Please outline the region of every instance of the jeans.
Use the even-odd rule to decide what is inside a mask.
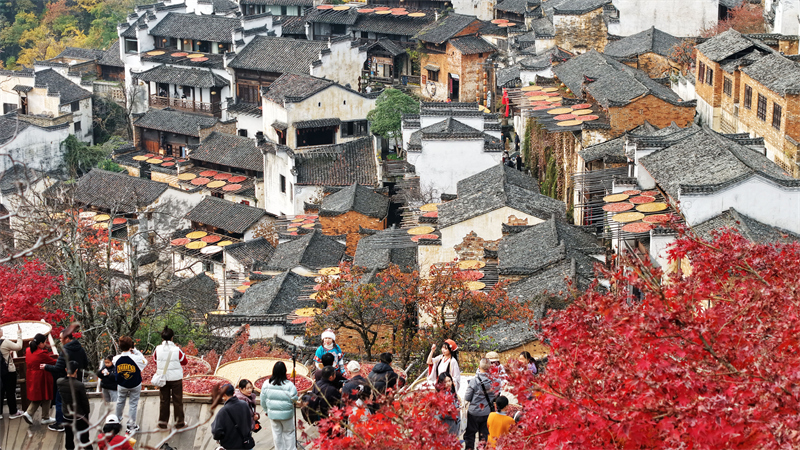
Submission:
[[[467,424],[464,438],[466,446],[465,447],[466,450],[473,450],[475,441],[475,433],[479,433],[479,442],[486,442],[488,438],[489,433],[487,424],[488,416],[476,416],[468,413],[467,418]]]
[[[18,411],[16,399],[16,388],[17,376],[16,372],[8,372],[2,379],[2,391],[0,391],[0,414],[2,414],[2,409],[4,400],[7,401],[8,405],[9,414],[13,415]]]
[[[118,393],[116,390],[105,389],[105,387],[102,391],[103,395],[103,399],[105,403],[117,403]]]
[[[182,380],[175,380],[173,381],[167,381],[164,387],[159,388],[160,394],[159,425],[167,425],[169,421],[170,411],[170,399],[173,406],[176,427],[181,428],[185,425],[183,405],[182,384]]]
[[[56,424],[63,424],[65,421],[64,416],[62,410],[62,399],[59,391],[56,388],[55,395],[55,401],[54,399],[55,407],[55,414]]]
[[[286,420],[271,420],[271,426],[275,450],[296,450],[295,435],[295,428],[293,419],[288,419]]]
[[[83,450],[90,450],[94,448],[90,445],[91,439],[89,428],[89,423],[83,418],[78,418],[75,423],[75,432],[73,432],[72,423],[72,419],[66,419],[65,428],[65,446],[66,450],[75,450],[75,433],[77,433],[81,445],[79,448]]]
[[[129,415],[127,423],[129,427],[136,425],[137,412],[141,389],[141,384],[133,388],[126,388],[122,386],[118,386],[118,395],[115,413],[120,420],[122,417],[126,401],[130,396]]]

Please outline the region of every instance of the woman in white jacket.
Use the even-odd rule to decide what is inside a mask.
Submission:
[[[160,394],[160,405],[158,427],[164,429],[168,427],[170,412],[170,399],[173,405],[176,428],[183,428],[185,424],[183,405],[182,401],[183,397],[182,392],[183,366],[189,363],[183,351],[172,342],[174,331],[166,326],[161,333],[162,344],[156,347],[153,353],[153,357],[157,364],[156,374],[160,375],[165,374],[166,384],[159,388]]]
[[[294,418],[295,404],[298,398],[298,393],[295,386],[287,377],[287,368],[283,362],[279,361],[273,367],[273,372],[269,380],[265,382],[261,389],[260,401],[265,414],[271,420],[274,445],[276,450],[296,450],[296,442]]]

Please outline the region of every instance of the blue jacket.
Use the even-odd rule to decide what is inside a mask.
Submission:
[[[293,418],[295,408],[294,403],[298,398],[298,393],[294,384],[290,381],[285,381],[280,385],[274,385],[267,379],[261,389],[260,399],[263,410],[271,420],[287,420]]]

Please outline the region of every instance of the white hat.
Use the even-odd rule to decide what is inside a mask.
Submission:
[[[336,339],[334,331],[332,329],[328,328],[322,333],[321,337],[322,339],[329,338],[333,339],[335,341]]]
[[[106,425],[111,424],[120,424],[120,422],[117,416],[113,414],[110,414],[107,418],[105,422]]]
[[[357,361],[353,360],[348,363],[346,367],[348,372],[352,374],[355,374],[360,372],[361,368],[360,363]]]

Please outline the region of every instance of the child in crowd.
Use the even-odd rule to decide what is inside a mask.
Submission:
[[[102,367],[98,370],[97,375],[101,385],[103,397],[105,403],[116,403],[117,399],[116,369],[113,363],[113,355],[109,355],[104,358]]]
[[[131,439],[123,435],[118,434],[121,432],[122,426],[117,416],[111,413],[107,418],[101,433],[98,434],[97,440],[99,450],[113,449],[114,450],[132,450]]]

